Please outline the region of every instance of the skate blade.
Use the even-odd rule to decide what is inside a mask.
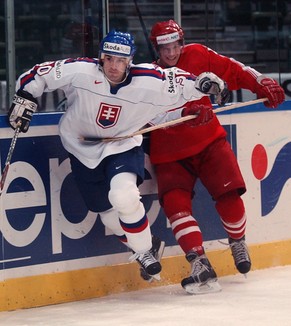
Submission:
[[[220,292],[222,289],[220,285],[217,280],[213,281],[210,281],[204,284],[199,284],[195,283],[191,284],[187,284],[184,288],[187,293],[196,295],[203,294],[211,293]]]
[[[161,279],[160,273],[153,275],[151,275],[152,279],[152,282],[154,280],[158,281],[162,280]]]
[[[150,283],[152,283],[154,281],[161,281],[161,277],[159,272],[158,274],[152,275],[147,274],[148,279],[147,277],[147,279],[144,278],[144,280]]]
[[[140,272],[141,278],[145,281],[149,282],[150,283],[154,281],[155,280],[159,281],[161,280],[160,273],[159,273],[155,275],[150,275],[142,268],[140,268]]]

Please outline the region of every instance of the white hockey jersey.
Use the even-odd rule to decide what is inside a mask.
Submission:
[[[95,168],[106,156],[126,151],[142,144],[142,136],[137,136],[119,141],[107,142],[95,142],[89,143],[81,140],[85,137],[115,137],[128,135],[138,130],[160,113],[178,107],[191,100],[199,99],[206,95],[195,89],[195,76],[176,68],[163,69],[151,64],[132,65],[128,76],[125,81],[115,87],[111,87],[100,67],[98,59],[78,58],[51,62],[47,62],[37,65],[20,76],[17,82],[16,91],[20,89],[27,91],[35,97],[41,96],[43,92],[49,92],[58,89],[62,89],[66,95],[68,107],[61,119],[59,126],[59,130],[62,143],[65,149],[76,157],[85,165],[90,168]]]

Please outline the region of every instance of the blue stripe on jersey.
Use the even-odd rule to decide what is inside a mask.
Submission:
[[[148,225],[148,220],[146,215],[144,215],[140,220],[135,223],[126,223],[121,220],[120,219],[120,223],[124,231],[130,233],[138,233],[143,231]]]

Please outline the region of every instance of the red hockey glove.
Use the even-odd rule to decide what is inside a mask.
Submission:
[[[182,116],[193,115],[199,115],[195,118],[189,121],[190,122],[192,126],[203,125],[207,124],[213,117],[214,114],[212,108],[207,106],[201,105],[196,104],[192,102],[191,102],[183,109],[182,114]]]
[[[264,102],[264,106],[271,108],[277,108],[279,104],[280,104],[285,101],[285,96],[283,88],[273,79],[262,75],[257,78],[257,84],[255,89],[255,93],[256,93],[258,98],[268,98],[268,101]]]

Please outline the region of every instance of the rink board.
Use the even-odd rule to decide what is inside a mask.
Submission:
[[[87,211],[72,178],[68,158],[60,142],[57,125],[62,113],[43,113],[35,115],[28,133],[19,136],[1,199],[1,205],[0,310],[11,310],[85,299],[114,293],[179,282],[189,271],[189,266],[175,240],[165,217],[158,203],[155,176],[147,155],[148,139],[144,142],[146,156],[146,178],[140,189],[153,232],[167,242],[163,262],[162,282],[151,284],[141,281],[137,264],[127,262],[130,254],[101,223],[98,215]],[[266,110],[263,105],[256,105],[219,115],[219,119],[227,131],[229,139],[236,154],[248,188],[247,192],[243,197],[248,217],[247,232],[247,241],[249,245],[254,269],[291,264],[290,180],[291,172],[291,131],[290,126],[291,104],[288,100],[277,110]],[[202,185],[198,183],[193,207],[203,233],[207,253],[219,276],[236,273],[230,252],[226,245],[226,236],[214,207],[214,203]],[[6,117],[1,116],[0,121],[0,141],[1,171],[4,166],[13,132],[7,125]]]

